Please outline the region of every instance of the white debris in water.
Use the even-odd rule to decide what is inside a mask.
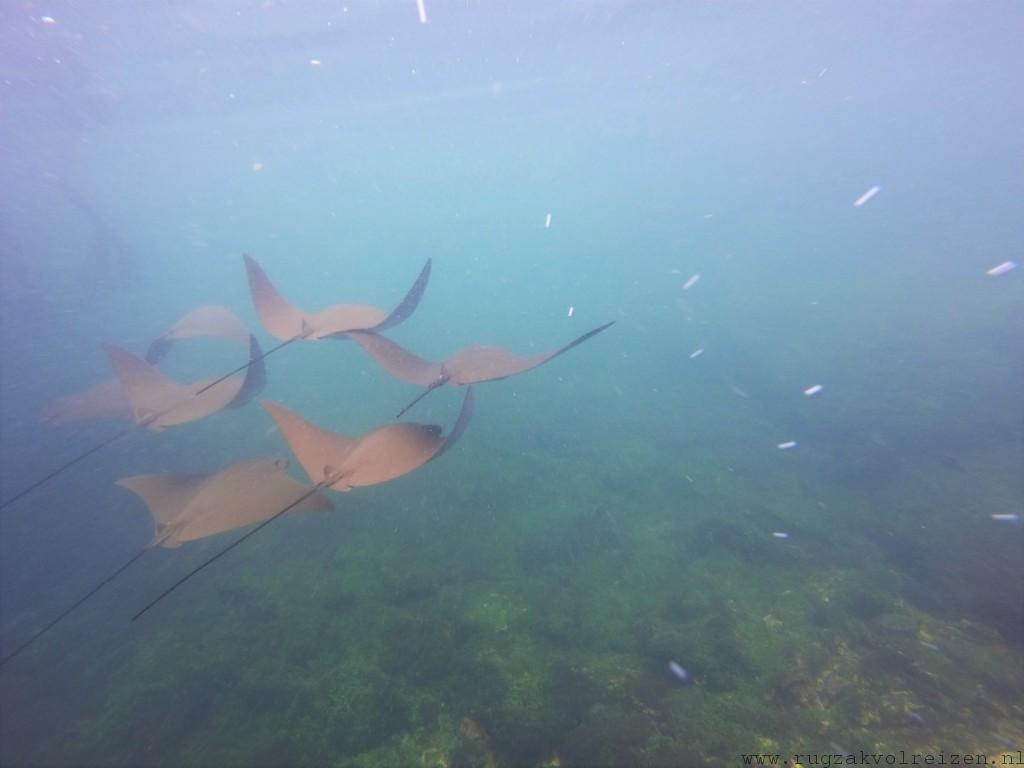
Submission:
[[[257,172],[261,171],[264,167],[263,163],[257,161],[252,163],[252,170]]]
[[[776,531],[772,533],[772,537],[779,539],[789,539],[789,533]]]
[[[570,306],[568,309],[567,317],[571,318],[573,316],[574,312],[574,306]]]
[[[824,67],[819,73],[817,76],[818,79],[820,79],[827,73],[828,69],[828,67]]]
[[[40,17],[40,21],[45,24],[49,24],[51,25],[57,23],[55,18],[49,15],[45,15]]]
[[[823,390],[823,385],[817,384],[819,385],[814,385],[807,388],[803,391],[804,395],[809,397],[817,394]]]
[[[689,674],[685,668],[673,660],[669,660],[668,665],[669,669],[672,675],[681,682],[686,682],[689,678]]]
[[[1008,260],[986,271],[987,276],[998,277],[1016,268],[1017,264],[1013,260]]]
[[[698,357],[703,354],[704,350],[703,348],[699,348],[690,354],[689,357],[690,359],[694,359]]]
[[[782,442],[777,445],[778,449],[782,450],[786,450],[791,449],[797,446],[796,441],[788,441],[786,442]]]
[[[860,207],[864,205],[877,195],[881,189],[881,186],[875,185],[862,194],[853,204],[854,207]]]
[[[551,226],[552,215],[549,211],[546,215],[544,227],[547,229]]]
[[[428,20],[424,2],[424,0],[417,0],[417,6],[420,24],[427,24]]]
[[[995,513],[991,515],[991,519],[998,521],[1016,521],[1020,519],[1019,515],[1015,513]]]
[[[315,58],[310,60],[310,64],[313,66],[318,66],[322,64],[321,60]]]
[[[696,273],[687,280],[682,287],[683,290],[688,290],[694,286],[700,279],[700,274]]]
[[[677,275],[681,274],[681,270],[679,269],[674,268],[670,270],[670,274]]]

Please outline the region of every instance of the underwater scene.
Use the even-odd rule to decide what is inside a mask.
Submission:
[[[0,766],[279,766],[468,768],[642,766],[1024,765],[1024,5],[953,0],[764,3],[745,0],[143,0],[7,0],[0,7],[0,736]]]

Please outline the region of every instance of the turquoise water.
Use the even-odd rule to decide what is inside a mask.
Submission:
[[[0,499],[15,493],[124,427],[114,420],[45,425],[46,405],[111,375],[103,342],[139,353],[190,308],[224,303],[270,348],[250,300],[241,253],[255,255],[284,296],[306,310],[352,301],[391,309],[431,257],[433,277],[414,316],[387,335],[434,361],[471,344],[498,344],[525,355],[552,349],[611,319],[615,326],[540,369],[477,387],[476,414],[459,443],[439,460],[389,483],[331,495],[334,511],[284,515],[134,622],[137,610],[244,531],[152,551],[0,670],[0,762],[6,765],[404,765],[447,766],[742,765],[741,754],[978,753],[1016,756],[1024,743],[1024,524],[991,515],[1024,515],[1023,268],[986,275],[1005,260],[1023,261],[1020,8],[1013,4],[792,5],[629,3],[483,5],[425,0],[430,23],[420,25],[415,2],[325,3],[26,4],[3,11],[4,112],[0,336]],[[141,473],[210,473],[248,457],[291,457],[269,416],[256,403],[156,434],[135,430],[0,511],[0,653],[7,655],[153,539],[146,506],[114,481]],[[387,422],[419,389],[391,378],[348,341],[298,342],[267,358],[266,397],[331,430],[356,435]],[[183,382],[227,371],[245,357],[238,346],[207,338],[177,344],[160,369]],[[451,427],[463,391],[445,387],[414,407],[407,419]]]

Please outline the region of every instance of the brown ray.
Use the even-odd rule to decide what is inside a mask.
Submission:
[[[269,518],[282,508],[306,495],[311,488],[291,478],[286,471],[288,461],[281,459],[256,459],[236,463],[212,475],[139,475],[118,480],[117,484],[134,491],[146,504],[154,520],[155,536],[151,546],[176,547],[183,543],[260,522]],[[293,510],[323,510],[333,508],[331,502],[320,494],[312,494],[294,506]]]
[[[390,424],[379,427],[358,438],[332,433],[309,422],[299,415],[281,406],[264,400],[260,403],[274,419],[282,435],[313,482],[337,491],[347,491],[354,487],[382,483],[408,473],[423,465],[448,448],[458,439],[471,417],[473,405],[472,388],[467,391],[456,425],[447,437],[442,437],[440,426],[411,423]]]
[[[246,376],[230,376],[220,387],[208,388],[211,379],[206,379],[190,384],[181,384],[159,372],[156,368],[116,345],[104,345],[131,408],[131,417],[135,424],[157,432],[166,427],[196,421],[225,408],[237,406],[246,402],[262,387],[265,377],[259,346],[254,337],[250,337],[250,359],[258,362],[249,367]]]
[[[58,398],[48,405],[43,416],[44,420],[53,425],[59,425],[77,421],[103,418],[132,419],[131,407],[117,378],[111,377],[100,382],[87,390]]]
[[[196,574],[280,516],[294,508],[321,489],[346,491],[354,487],[384,482],[408,473],[439,456],[456,442],[468,424],[473,411],[473,388],[468,386],[459,415],[448,437],[442,437],[440,426],[413,424],[391,424],[376,429],[358,438],[334,434],[314,425],[289,410],[265,401],[261,403],[275,420],[284,437],[315,484],[306,493],[285,506],[181,578],[149,603],[132,618],[137,619]]]
[[[314,313],[308,313],[293,306],[279,294],[259,264],[249,255],[244,256],[253,302],[262,323],[268,332],[277,339],[285,341],[297,338],[319,339],[342,335],[353,329],[383,330],[394,326],[408,318],[416,308],[429,280],[431,260],[427,260],[420,274],[400,304],[389,314],[375,307],[363,304],[340,304],[331,306]]]
[[[204,337],[222,338],[245,345],[249,343],[249,331],[237,316],[228,307],[217,305],[205,305],[192,310],[182,317],[163,334],[152,342],[146,353],[146,361],[154,365],[164,358],[175,341],[189,338]]]
[[[399,417],[421,398],[434,389],[447,384],[466,385],[502,379],[537,367],[568,351],[613,325],[615,320],[593,329],[555,350],[531,356],[520,356],[501,347],[487,346],[472,346],[461,350],[442,362],[431,362],[418,357],[387,338],[375,333],[366,331],[350,331],[349,336],[394,377],[404,381],[426,387],[422,394],[399,413]]]
[[[127,403],[126,417],[131,423],[125,428],[87,449],[0,503],[0,510],[4,509],[87,457],[129,434],[138,426],[155,431],[171,426],[197,420],[225,408],[235,408],[246,405],[265,385],[265,368],[262,361],[264,356],[255,337],[249,336],[249,362],[243,367],[248,369],[245,377],[228,375],[183,385],[163,375],[150,365],[120,347],[105,344],[105,349],[115,369],[119,389]],[[92,394],[84,402],[73,397],[56,403],[46,414],[55,422],[94,417],[102,407],[110,407],[116,395],[101,390],[101,395]],[[227,386],[211,392],[213,385],[226,380]]]

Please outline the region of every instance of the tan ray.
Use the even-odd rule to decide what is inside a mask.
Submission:
[[[132,617],[136,620],[202,570],[282,515],[297,507],[318,490],[327,487],[337,490],[347,490],[356,485],[367,485],[385,481],[406,473],[440,455],[455,443],[468,424],[473,410],[473,388],[468,386],[458,418],[447,438],[440,438],[440,427],[412,424],[393,424],[377,429],[358,439],[332,434],[315,426],[280,406],[264,403],[293,449],[312,469],[310,476],[323,478],[303,494],[279,507],[276,512],[262,519],[255,527],[191,570],[151,601]]]
[[[131,407],[118,378],[111,377],[82,392],[64,396],[55,400],[47,406],[43,418],[50,424],[57,425],[84,420],[104,418],[132,419]]]
[[[229,308],[219,305],[205,305],[192,310],[182,317],[163,334],[151,343],[146,355],[147,362],[156,363],[164,357],[174,342],[183,339],[201,337],[216,337],[246,345],[249,343],[249,331],[241,321]]]
[[[333,433],[312,424],[294,412],[267,401],[261,403],[275,420],[284,438],[313,482],[338,491],[346,491],[354,487],[382,483],[408,473],[425,464],[455,442],[467,425],[472,413],[473,400],[471,387],[465,396],[458,420],[448,436],[442,438],[440,426],[410,423],[390,424],[377,428],[358,438]]]
[[[176,547],[182,543],[257,523],[268,519],[309,492],[312,488],[291,478],[286,471],[288,461],[280,459],[257,459],[239,462],[211,475],[141,475],[118,480],[118,484],[136,493],[149,507],[156,529],[153,545]],[[294,510],[324,510],[332,507],[331,501],[315,493],[294,506]]]
[[[472,346],[461,350],[439,364],[418,357],[387,338],[375,333],[366,331],[352,331],[348,335],[395,378],[426,387],[426,391],[402,411],[399,416],[432,389],[448,384],[467,385],[502,379],[538,367],[584,342],[611,326],[615,320],[591,330],[559,348],[548,352],[530,356],[520,356],[502,347],[488,346]]]
[[[120,347],[108,344],[104,346],[131,407],[133,422],[156,432],[166,427],[199,420],[229,406],[242,389],[245,379],[240,375],[231,377],[218,386],[197,394],[212,378],[186,385],[181,384],[159,372],[152,366]]]
[[[246,254],[244,258],[253,302],[261,321],[268,333],[280,340],[285,341],[297,338],[319,339],[342,335],[353,329],[381,330],[398,324],[412,314],[418,304],[429,278],[431,263],[429,259],[412,287],[398,307],[389,314],[373,306],[362,304],[337,304],[313,313],[301,310],[291,304],[280,295],[256,260]]]

